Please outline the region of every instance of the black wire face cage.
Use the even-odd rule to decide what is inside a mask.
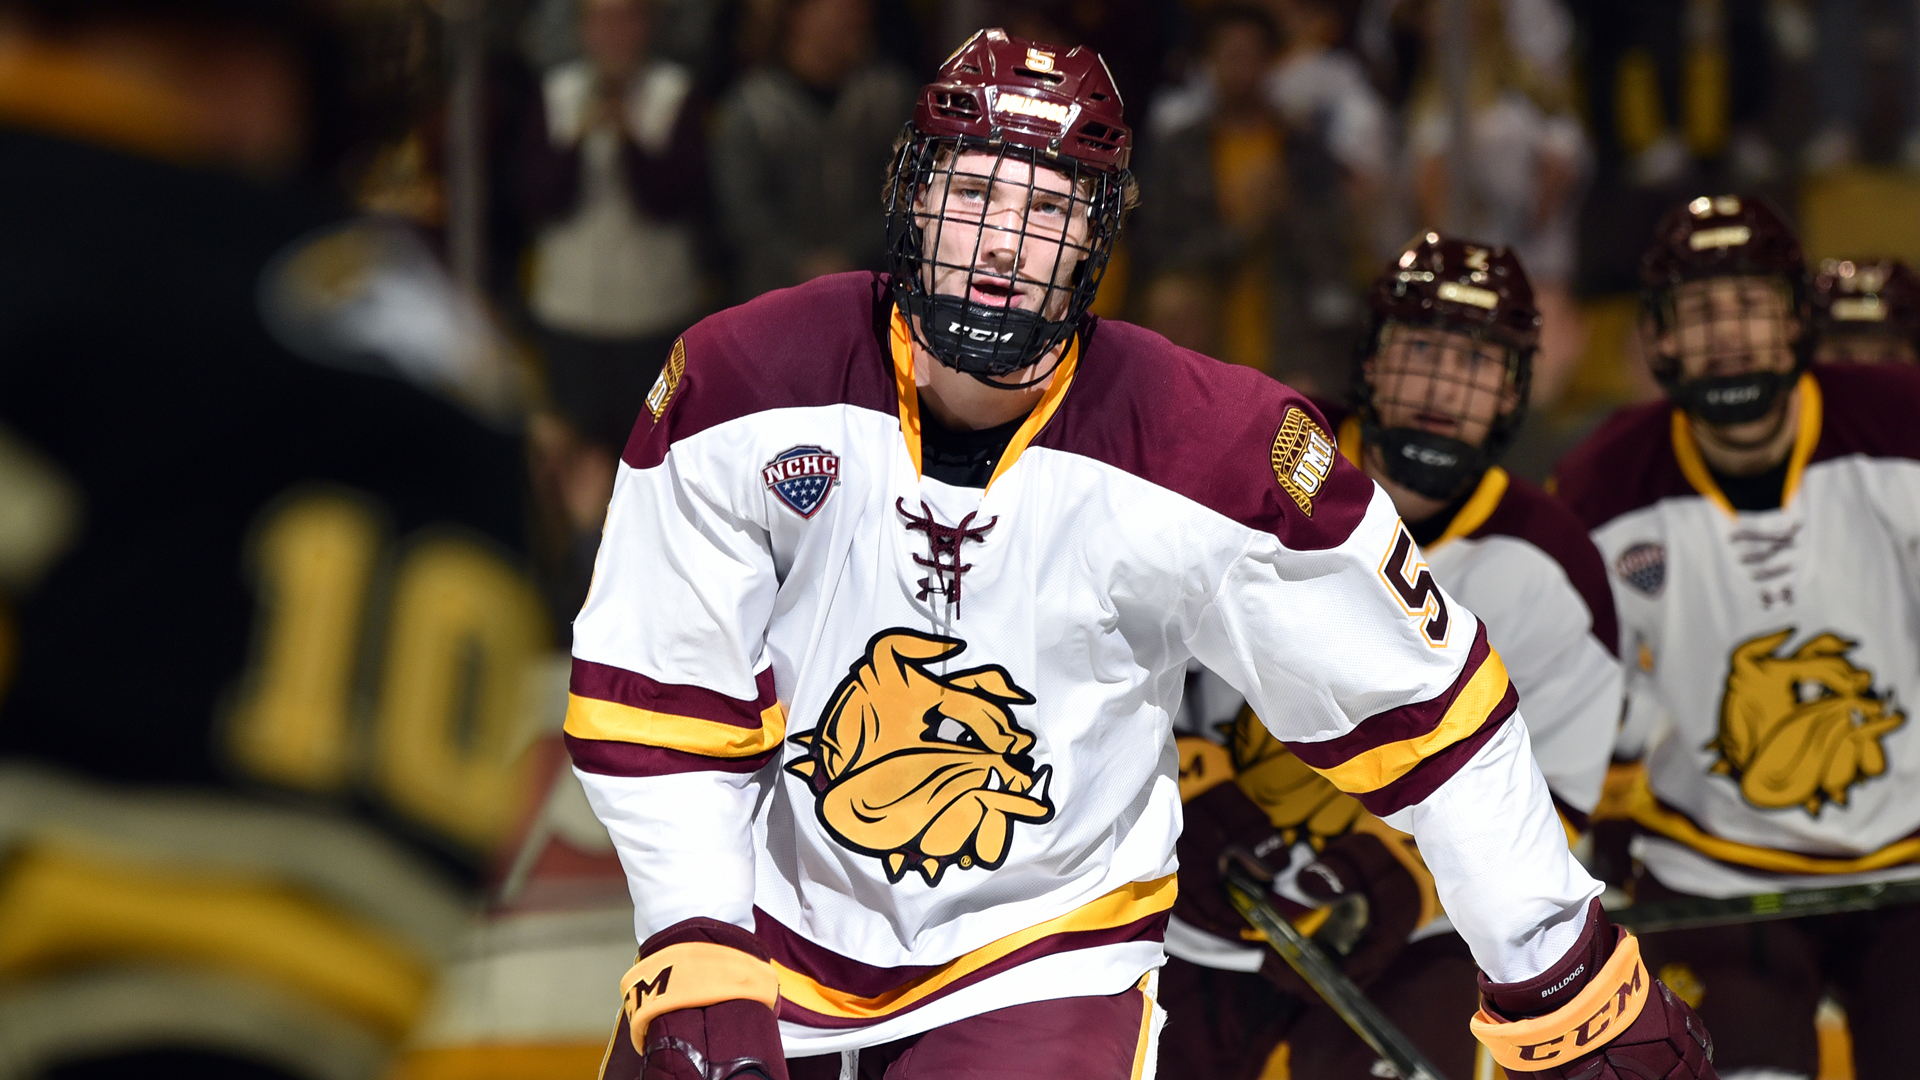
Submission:
[[[1476,483],[1511,444],[1525,417],[1530,386],[1532,349],[1521,349],[1481,330],[1441,321],[1426,323],[1382,319],[1368,338],[1355,369],[1354,395],[1366,443],[1380,447],[1387,474],[1399,484],[1429,498],[1451,500]],[[1445,331],[1445,337],[1430,341],[1420,331]],[[1438,428],[1453,423],[1449,434],[1431,430],[1423,420]],[[1484,433],[1471,430],[1484,423]]]
[[[1797,341],[1789,333],[1789,323],[1802,312],[1800,291],[1788,282],[1758,276],[1708,278],[1662,289],[1648,299],[1656,333],[1674,337],[1674,351],[1664,353],[1658,340],[1653,344],[1649,366],[1671,399],[1707,425],[1745,424],[1766,416],[1812,361],[1812,336],[1803,330]],[[1773,365],[1756,371],[1754,365],[1784,354],[1793,361],[1785,371]],[[1688,379],[1683,358],[1692,358],[1709,374]],[[1710,374],[1716,369],[1733,371],[1728,374]],[[1706,287],[1687,289],[1689,283]]]
[[[1090,307],[1106,268],[1123,214],[1127,173],[1095,169],[1070,158],[1000,141],[921,135],[910,128],[890,175],[887,193],[889,261],[897,300],[910,320],[916,340],[940,362],[1000,389],[1021,389],[1042,383],[1059,363],[1021,383],[1001,382],[1000,378],[1034,364],[1068,340]],[[1085,238],[1075,243],[1076,221],[1085,220]],[[1010,161],[1027,163],[1028,169],[1002,169]],[[989,155],[971,158],[962,169],[963,154]]]

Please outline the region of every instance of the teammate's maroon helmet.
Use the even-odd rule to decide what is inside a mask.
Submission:
[[[1641,271],[1646,311],[1657,332],[1672,331],[1676,323],[1675,290],[1688,282],[1727,277],[1773,278],[1784,287],[1789,317],[1805,327],[1808,314],[1807,277],[1803,252],[1792,228],[1763,200],[1749,196],[1701,196],[1671,210],[1657,226],[1654,244],[1643,258]],[[1655,350],[1649,366],[1671,399],[1710,425],[1743,423],[1766,416],[1780,396],[1793,386],[1811,357],[1811,335],[1802,333],[1792,347],[1795,363],[1789,372],[1761,371],[1686,379],[1678,357]]]
[[[1353,391],[1365,442],[1380,447],[1387,474],[1405,487],[1432,498],[1451,499],[1486,472],[1513,441],[1525,416],[1533,356],[1539,345],[1541,317],[1520,260],[1508,249],[1427,232],[1413,240],[1376,280],[1368,296],[1371,324],[1357,351]],[[1382,391],[1366,370],[1378,355],[1389,325],[1439,328],[1504,347],[1507,365],[1501,391],[1516,403],[1495,416],[1484,439],[1478,445],[1417,428],[1387,427],[1381,421]],[[1448,406],[1432,401],[1394,403],[1430,413],[1447,411]],[[1430,397],[1439,392],[1440,375],[1425,383]],[[1458,395],[1463,403],[1472,395]]]
[[[922,89],[890,172],[887,193],[889,251],[893,282],[899,304],[914,320],[919,341],[942,363],[987,381],[1031,365],[1073,333],[1094,298],[1134,184],[1128,169],[1133,135],[1123,121],[1121,97],[1102,58],[1086,47],[1064,49],[990,29],[977,32],[942,65],[934,81]],[[946,197],[962,152],[991,153],[994,161],[974,175],[990,185],[1008,183],[999,177],[1000,162],[1015,157],[1066,176],[1073,214],[1085,214],[1089,226],[1084,243],[1045,238],[1060,247],[1052,277],[1023,283],[1043,286],[1040,311],[974,302],[966,296],[938,294],[930,284],[936,268],[972,274],[974,266],[940,262],[939,230],[947,219]],[[1076,264],[1066,285],[1059,282],[1068,261]],[[1015,244],[1029,240],[1024,215]],[[917,207],[921,198],[938,198],[939,206]],[[981,235],[996,228],[972,222]]]
[[[1911,363],[1920,361],[1920,278],[1902,262],[1894,259],[1823,260],[1813,277],[1811,303],[1816,359],[1896,359]]]

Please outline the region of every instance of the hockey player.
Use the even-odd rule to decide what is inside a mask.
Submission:
[[[1355,358],[1353,409],[1323,405],[1341,454],[1386,490],[1442,588],[1481,617],[1522,698],[1534,753],[1570,832],[1580,829],[1598,801],[1620,715],[1621,673],[1613,655],[1617,634],[1604,566],[1578,520],[1547,494],[1494,464],[1522,424],[1539,319],[1523,269],[1511,252],[1428,233],[1412,242],[1369,292],[1372,324]],[[1296,977],[1266,948],[1242,941],[1243,920],[1212,895],[1223,842],[1249,851],[1270,850],[1283,887],[1299,901],[1323,902],[1339,895],[1330,882],[1365,893],[1373,924],[1348,960],[1348,973],[1369,979],[1377,1003],[1448,1075],[1474,1075],[1475,1042],[1456,1020],[1474,1009],[1473,960],[1435,901],[1432,879],[1409,842],[1287,751],[1249,711],[1231,727],[1224,753],[1190,737],[1180,739],[1188,826],[1180,843],[1182,896],[1170,926],[1162,999],[1173,1016],[1165,1061],[1224,1054],[1213,1075],[1255,1075],[1283,1031],[1274,1022],[1246,1032],[1242,1003],[1272,996],[1251,971],[1261,971],[1281,989],[1301,993]],[[1330,1009],[1316,1007],[1287,1032],[1296,1076],[1367,1078],[1378,1058]]]
[[[1771,208],[1752,198],[1718,195],[1678,206],[1663,219],[1642,267],[1654,371],[1671,400],[1622,410],[1560,465],[1558,490],[1587,524],[1609,567],[1628,677],[1627,754],[1646,746],[1647,783],[1634,800],[1639,901],[1685,895],[1720,897],[1915,875],[1920,833],[1920,737],[1906,711],[1920,695],[1916,614],[1920,614],[1920,446],[1909,418],[1920,408],[1920,373],[1904,365],[1808,365],[1806,278],[1798,241]],[[1911,974],[1920,964],[1920,908],[1884,912],[1660,935],[1645,943],[1650,965],[1664,971],[1720,1034],[1726,1075],[1811,1076],[1816,1068],[1815,1006],[1829,988],[1847,1009],[1861,1079],[1912,1075],[1907,1030],[1920,1005]]]
[[[1823,260],[1813,278],[1812,311],[1815,362],[1885,362],[1920,363],[1920,281],[1902,261],[1890,259],[1868,260]]]
[[[619,1077],[1129,1077],[1150,1075],[1160,1017],[1153,1000],[1181,820],[1170,725],[1191,656],[1233,681],[1293,753],[1419,841],[1439,892],[1486,975],[1476,1030],[1513,1066],[1710,1077],[1705,1030],[1637,965],[1637,944],[1603,917],[1595,884],[1570,857],[1504,669],[1479,621],[1440,591],[1385,494],[1339,456],[1316,410],[1276,382],[1190,354],[1134,326],[1086,317],[1130,190],[1120,99],[1100,58],[988,30],[970,38],[923,91],[889,180],[893,273],[828,276],[709,318],[677,345],[625,452],[591,595],[577,623],[569,743],[588,794],[628,867],[641,946],[606,1072]]]

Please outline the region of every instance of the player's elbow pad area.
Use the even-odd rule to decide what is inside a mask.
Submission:
[[[1357,797],[1370,812],[1382,818],[1420,802],[1451,778],[1494,734],[1517,709],[1518,698],[1498,653],[1490,647],[1484,625],[1479,626],[1465,665],[1443,694],[1374,715],[1344,734],[1321,742],[1289,742],[1290,751],[1342,790]]]
[[[737,699],[702,687],[664,683],[622,668],[578,659],[574,660],[564,732],[575,763],[584,771],[623,776],[645,776],[697,771],[752,773],[768,762],[785,736],[785,715],[775,696],[771,668],[756,676],[756,696],[750,700]]]

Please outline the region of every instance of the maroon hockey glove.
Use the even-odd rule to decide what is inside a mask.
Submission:
[[[1237,784],[1225,781],[1184,803],[1184,826],[1175,846],[1179,862],[1178,892],[1173,914],[1188,924],[1229,940],[1240,941],[1250,924],[1230,904],[1224,886],[1224,870],[1230,860],[1260,880],[1270,880],[1274,874],[1264,861],[1272,857],[1284,863],[1287,854],[1285,842],[1266,814]]]
[[[1591,903],[1582,933],[1570,952],[1544,974],[1520,984],[1496,984],[1479,975],[1482,1007],[1471,1023],[1475,1034],[1507,1072],[1560,1080],[1716,1080],[1710,1036],[1693,1010],[1645,970],[1635,937],[1611,923],[1596,899]]]
[[[765,951],[749,931],[716,920],[698,917],[678,923],[652,936],[641,948],[640,959],[622,980],[623,1010],[601,1080],[789,1080],[776,1018],[779,983]]]
[[[1383,971],[1405,947],[1418,922],[1422,904],[1419,885],[1406,867],[1390,853],[1383,841],[1370,833],[1351,832],[1331,842],[1315,861],[1303,868],[1296,879],[1297,890],[1325,906],[1364,899],[1363,917],[1356,926],[1343,932],[1332,926],[1315,938],[1345,954],[1343,970],[1358,985],[1364,987]],[[1350,938],[1346,941],[1328,941],[1333,934]]]

